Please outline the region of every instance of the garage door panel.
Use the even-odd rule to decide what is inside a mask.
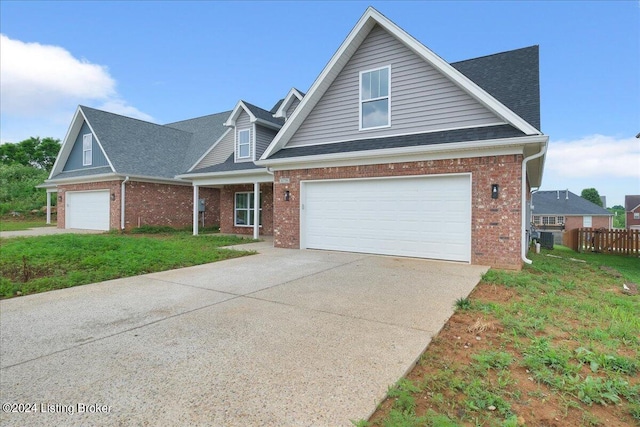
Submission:
[[[105,191],[67,192],[65,205],[66,209],[66,228],[82,229],[101,230],[109,231],[110,225],[110,191]]]
[[[311,248],[466,261],[470,261],[470,177],[466,175],[450,176],[307,182],[304,186],[301,232],[304,247]]]

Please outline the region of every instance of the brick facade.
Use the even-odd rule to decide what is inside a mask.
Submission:
[[[634,219],[634,213],[636,213],[640,212],[640,207],[639,207],[634,210],[635,211],[626,212],[626,229],[640,229],[640,219]]]
[[[176,228],[182,228],[192,226],[193,216],[193,188],[190,186],[174,185],[134,181],[130,181],[125,184],[126,207],[125,212],[125,229],[129,229],[144,225],[166,225]],[[75,191],[109,190],[112,196],[110,203],[110,229],[119,230],[121,226],[121,181],[100,182],[66,185],[58,186],[58,202],[57,206],[58,216],[57,224],[58,228],[65,228],[65,204],[66,192]],[[200,198],[205,198],[205,226],[211,226],[220,224],[220,190],[213,188],[200,188]]]
[[[274,209],[277,214],[274,220],[274,243],[275,247],[300,248],[300,226],[299,207],[300,181],[309,180],[357,178],[404,176],[461,173],[471,173],[472,212],[471,227],[471,263],[509,269],[520,269],[522,264],[520,255],[521,233],[521,155],[498,156],[399,163],[390,163],[359,166],[318,168],[283,171],[276,171],[274,178]],[[499,199],[491,199],[491,187],[494,183],[499,185]],[[290,201],[284,201],[284,193],[287,189],[290,193]],[[289,178],[289,184],[280,184],[280,178]]]
[[[244,184],[242,185],[228,185],[223,187],[220,192],[220,232],[230,234],[240,234],[253,235],[253,226],[235,226],[235,194],[238,192],[253,192],[253,184]],[[273,195],[273,183],[263,183],[259,185],[262,196],[262,225],[259,231],[260,235],[273,235],[274,214]]]
[[[583,216],[565,216],[564,230],[565,232],[574,229],[579,228],[583,228]],[[610,217],[606,216],[592,216],[592,228],[603,228],[610,229]]]

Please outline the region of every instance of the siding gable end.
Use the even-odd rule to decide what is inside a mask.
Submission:
[[[105,154],[99,144],[96,138],[86,121],[84,121],[77,135],[64,165],[63,171],[71,171],[109,166],[110,166]],[[90,134],[91,134],[92,148],[91,146],[92,158],[91,164],[87,165],[83,165],[83,142],[84,136]]]
[[[191,170],[195,170],[223,163],[225,161],[234,153],[234,129],[232,128],[227,130],[219,140],[215,144],[212,148]]]
[[[249,114],[243,109],[239,114],[235,122],[234,136],[235,142],[235,162],[245,162],[254,160],[255,148],[255,133],[253,124],[251,122],[251,118]],[[238,137],[239,131],[249,130],[250,154],[248,158],[238,158]]]
[[[505,121],[487,108],[383,28],[376,24],[368,34],[286,145],[292,147],[370,138],[504,124]],[[391,66],[391,127],[359,131],[360,109],[359,72],[386,66]]]

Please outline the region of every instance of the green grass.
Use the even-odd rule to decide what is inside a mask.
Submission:
[[[51,226],[56,226],[54,225],[46,225],[46,219],[21,220],[17,220],[2,218],[0,221],[0,231],[15,231],[26,230],[32,228]]]
[[[0,240],[0,249],[2,253],[0,260],[0,297],[4,298],[75,286],[112,279],[132,276],[218,261],[251,254],[252,252],[221,249],[219,247],[248,242],[252,240],[231,236],[210,235],[204,236],[192,236],[187,233],[174,233],[152,236],[111,234],[91,235],[64,234],[60,235],[4,239]]]
[[[553,405],[558,414],[578,411],[571,420],[572,425],[607,425],[606,420],[597,418],[589,409],[595,405],[611,410],[610,417],[617,421],[616,416],[624,417],[623,425],[630,422],[640,424],[640,315],[640,296],[623,295],[621,283],[640,282],[640,258],[601,254],[580,254],[556,245],[555,250],[531,255],[534,263],[519,272],[488,270],[479,286],[512,294],[507,300],[493,301],[470,297],[456,301],[455,306],[458,312],[472,319],[481,318],[490,319],[500,326],[502,332],[494,334],[489,350],[478,350],[470,355],[471,363],[460,363],[435,341],[422,355],[419,365],[426,373],[419,377],[413,372],[411,381],[403,378],[389,390],[388,397],[394,403],[385,406],[386,414],[362,425],[377,426],[410,426],[453,425],[516,426],[519,414],[513,409],[524,402],[539,401],[546,406]],[[523,394],[517,381],[532,381],[539,387],[537,392]],[[528,421],[526,425],[536,425],[535,421]]]

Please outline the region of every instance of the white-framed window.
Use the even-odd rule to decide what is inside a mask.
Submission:
[[[235,207],[234,209],[235,217],[234,226],[254,226],[254,192],[239,192],[235,194]],[[259,209],[259,225],[262,225],[262,194],[260,194]]]
[[[533,218],[533,223],[536,225],[540,225],[541,223],[541,217],[537,215],[534,215]]]
[[[558,216],[557,219],[557,224],[562,225],[564,225],[565,221],[564,216]]]
[[[636,220],[640,219],[640,213],[638,212],[634,212],[633,215],[633,219]]]
[[[382,68],[360,72],[360,130],[390,127],[391,108],[390,103],[390,88],[391,66],[382,67]]]
[[[583,216],[583,227],[588,228],[588,227],[592,227],[592,216]]]
[[[83,166],[88,166],[92,165],[92,134],[87,134],[83,135]]]
[[[239,130],[237,133],[237,150],[236,157],[239,159],[247,159],[251,157],[251,147],[250,132],[249,128],[244,130]]]

